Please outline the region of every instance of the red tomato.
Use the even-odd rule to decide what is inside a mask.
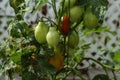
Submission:
[[[67,35],[69,31],[69,17],[67,15],[63,17],[63,21],[61,23],[61,30],[64,35]]]

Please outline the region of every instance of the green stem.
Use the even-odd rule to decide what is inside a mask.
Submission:
[[[46,17],[41,17],[46,19],[52,23],[57,27],[59,26],[52,20],[51,19]]]
[[[81,76],[79,72],[79,70],[78,72],[75,68],[79,65],[78,64],[77,62],[72,68],[70,66],[69,68],[67,67],[70,71],[67,72],[64,78],[65,79],[72,71],[76,72],[74,73],[82,79],[80,80],[87,80]]]
[[[73,68],[72,70],[76,73],[75,74],[81,78],[81,80],[85,80],[87,79],[83,78],[79,72],[78,70],[77,72],[77,70]]]
[[[120,69],[113,68],[109,66],[103,64],[96,60],[92,58],[84,58],[80,61],[82,62],[84,60],[91,60],[97,63],[103,67],[104,68],[115,71],[116,70],[120,70]]]
[[[116,75],[114,71],[112,71],[114,78],[114,80],[118,80],[117,79]]]
[[[52,2],[52,7],[54,11],[56,19],[58,19],[57,11],[56,6],[56,0],[51,0]]]
[[[96,60],[92,58],[84,58],[80,61],[82,62],[84,60],[91,60],[97,63],[101,66],[102,66],[107,76],[109,76],[107,70],[108,69],[113,71],[118,70],[120,70],[120,69],[116,69],[109,66],[103,64]],[[115,74],[112,75],[114,75],[114,79],[117,80]]]

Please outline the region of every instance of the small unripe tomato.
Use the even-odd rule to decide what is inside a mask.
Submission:
[[[77,32],[73,31],[71,33],[68,40],[67,40],[68,45],[70,46],[70,48],[76,48],[78,46],[78,43],[79,43],[79,36]],[[69,41],[68,41],[69,40]]]
[[[75,5],[76,1],[77,0],[70,0],[70,7],[73,7]],[[69,0],[65,0],[64,5],[67,9],[69,1]]]
[[[47,25],[43,22],[39,22],[35,29],[34,35],[35,33],[35,39],[41,44],[46,42],[46,36],[48,32],[49,29]]]
[[[48,45],[51,47],[56,47],[58,45],[60,38],[59,32],[57,31],[55,27],[50,27],[49,31],[46,37]]]
[[[84,12],[84,8],[83,8],[79,6],[75,6],[71,8],[70,11],[70,18],[71,22],[76,22],[82,19],[82,16]]]
[[[96,16],[96,15],[93,14],[91,10],[87,11],[86,11],[83,21],[83,22],[86,28],[87,26],[88,29],[92,29],[96,27],[97,25],[98,27],[98,20]]]

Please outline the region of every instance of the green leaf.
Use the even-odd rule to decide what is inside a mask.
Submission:
[[[21,62],[21,58],[22,54],[21,51],[17,51],[17,52],[10,56],[10,59],[17,64],[20,64]]]
[[[37,75],[33,74],[35,73],[25,71],[25,72],[22,73],[22,80],[37,80]]]
[[[99,74],[95,76],[92,80],[110,80],[109,76],[108,76],[104,74]]]
[[[24,0],[9,0],[10,6],[14,9],[15,13],[18,13],[21,8],[20,7],[21,4],[24,3]]]
[[[24,21],[19,21],[18,24],[18,28],[20,29],[22,36],[26,38],[28,36],[29,30],[28,24]]]
[[[48,0],[39,0],[36,2],[35,11],[34,9],[32,13],[36,12],[37,11],[46,3],[47,3]]]
[[[18,24],[17,26],[18,21],[13,21],[15,22],[11,22],[9,25],[8,30],[9,35],[15,38],[17,38],[21,36],[20,33],[19,29],[18,28]]]
[[[112,57],[114,61],[115,65],[116,68],[120,68],[120,50],[119,50],[115,53],[114,54]]]
[[[28,24],[24,21],[14,21],[10,23],[8,29],[8,31],[9,35],[15,38],[19,38],[23,36],[24,37],[26,38],[28,36],[29,30]]]
[[[107,26],[101,26],[96,30],[93,32],[99,32],[99,33],[103,31],[106,32],[111,33],[109,34],[115,35],[115,32],[114,32],[110,30],[109,29]]]
[[[56,70],[53,66],[49,64],[46,58],[43,57],[39,59],[38,62],[39,62],[37,66],[34,67],[35,71],[40,71],[40,73],[47,74],[53,74],[57,71]]]

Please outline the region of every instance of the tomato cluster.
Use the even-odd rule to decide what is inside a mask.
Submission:
[[[69,6],[70,8],[69,13],[69,15],[67,11],[68,7],[68,2],[69,0],[65,0],[65,1],[63,0],[61,3],[62,5],[64,1],[64,8],[67,10],[61,15],[63,16],[60,16],[55,22],[54,21],[55,25],[51,22],[52,26],[48,26],[44,21],[42,22],[41,20],[38,24],[35,29],[35,38],[39,44],[47,44],[49,48],[54,48],[54,54],[55,52],[54,56],[48,58],[48,62],[52,65],[58,70],[62,69],[64,64],[64,58],[63,54],[67,53],[62,51],[67,51],[63,49],[67,48],[65,47],[70,47],[72,49],[76,49],[74,48],[78,47],[79,41],[79,37],[78,30],[76,30],[76,26],[80,26],[78,25],[73,25],[76,24],[81,24],[79,23],[83,22],[84,26],[89,29],[92,29],[96,27],[97,25],[98,27],[98,21],[97,17],[93,14],[91,8],[86,8],[82,6],[77,5],[77,0],[70,0],[70,4]],[[61,44],[64,44],[63,48],[61,49],[63,50],[55,49]]]

